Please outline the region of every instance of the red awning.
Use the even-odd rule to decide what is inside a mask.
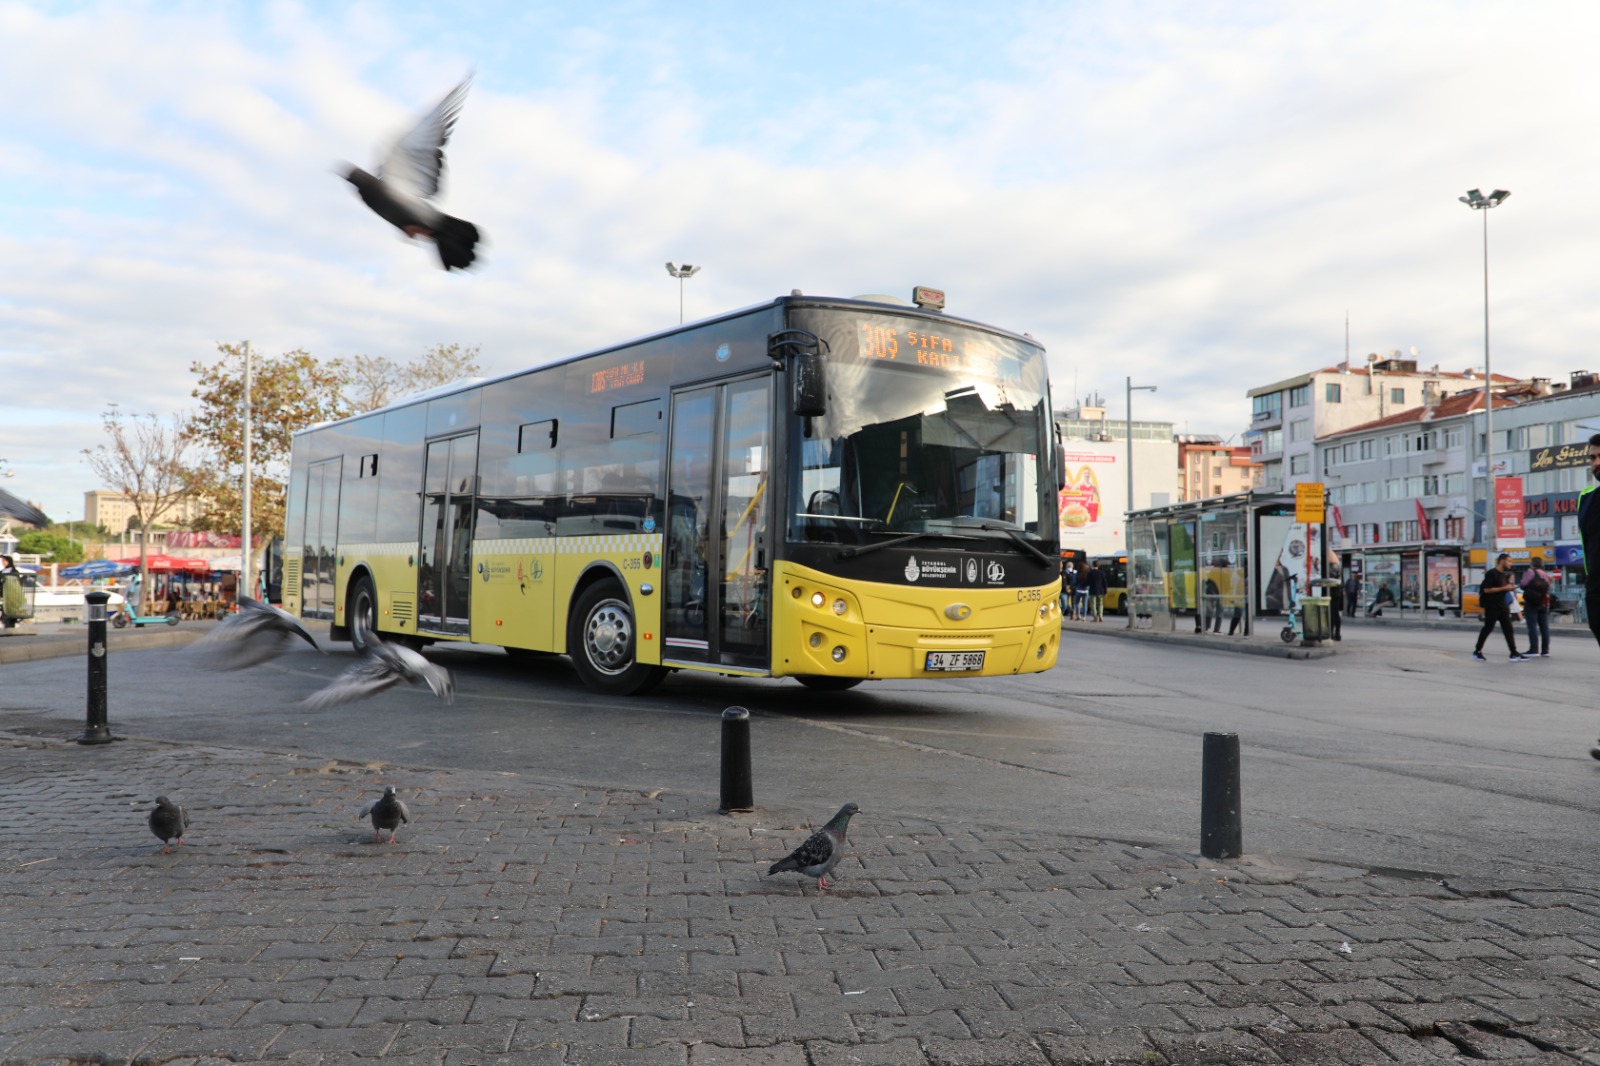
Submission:
[[[146,562],[149,572],[156,573],[189,572],[206,573],[210,571],[210,564],[208,560],[196,558],[192,559],[177,558],[160,554],[147,556]],[[135,568],[139,568],[140,560],[135,556],[120,561]]]

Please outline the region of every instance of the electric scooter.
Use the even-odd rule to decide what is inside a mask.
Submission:
[[[1287,644],[1291,644],[1302,638],[1304,630],[1303,608],[1297,579],[1292,578],[1287,582],[1288,608],[1288,620],[1280,632],[1280,639]]]
[[[141,616],[134,613],[133,603],[140,598],[137,581],[127,591],[121,608],[109,618],[114,628],[123,629],[131,625],[138,627],[157,624],[176,626],[181,619],[177,610],[158,615]]]

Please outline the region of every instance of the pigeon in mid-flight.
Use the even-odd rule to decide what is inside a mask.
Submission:
[[[230,616],[194,646],[203,654],[209,653],[212,667],[219,670],[239,670],[265,662],[283,653],[295,638],[303,639],[314,649],[322,651],[314,638],[295,617],[278,608],[244,595],[238,595],[239,613]]]
[[[818,890],[826,891],[834,884],[827,876],[841,859],[846,841],[846,832],[851,816],[859,812],[858,805],[852,802],[844,805],[825,826],[815,832],[792,853],[769,867],[768,874],[793,871],[818,879]]]
[[[378,215],[411,237],[433,239],[445,269],[465,269],[474,262],[479,235],[477,228],[471,223],[443,213],[430,202],[438,193],[445,164],[443,150],[464,102],[471,79],[470,74],[410,131],[398,140],[373,173],[346,164],[341,174],[354,185],[362,200]]]
[[[433,663],[409,647],[383,642],[370,632],[362,631],[363,656],[328,685],[305,699],[301,704],[312,709],[322,709],[371,697],[402,683],[426,685],[445,702],[454,703],[454,681],[449,671]]]
[[[363,806],[358,814],[358,818],[366,818],[370,816],[374,829],[376,839],[381,841],[384,831],[388,833],[388,843],[395,844],[395,832],[402,823],[409,823],[409,811],[405,803],[397,795],[394,786],[385,786],[382,797]]]
[[[178,846],[183,846],[183,836],[188,824],[187,812],[164,795],[156,798],[156,806],[149,814],[149,826],[153,834],[163,842],[162,854],[170,853],[173,840]]]

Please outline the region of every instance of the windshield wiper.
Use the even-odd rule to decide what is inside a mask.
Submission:
[[[1048,565],[1058,565],[1055,561],[1027,540],[1021,532],[1008,524],[985,522],[979,528],[991,531],[998,530],[1005,532],[1042,562]]]
[[[928,530],[906,534],[886,540],[866,545],[843,548],[836,553],[836,558],[841,559],[855,558],[885,548],[900,545],[931,536],[962,538],[962,533],[956,530]],[[1055,565],[1055,560],[1028,541],[1019,530],[1004,523],[988,521],[980,521],[963,528],[989,532],[1004,531],[1045,565]]]
[[[921,531],[907,534],[887,540],[866,545],[848,547],[840,550],[834,555],[838,559],[848,559],[871,553],[887,547],[895,546],[931,536],[940,535],[948,536],[950,534]]]

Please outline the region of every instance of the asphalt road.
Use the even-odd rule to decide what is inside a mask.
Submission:
[[[721,710],[739,704],[751,710],[756,801],[829,813],[841,802],[947,823],[1007,824],[1198,851],[1201,743],[1205,731],[1237,731],[1242,745],[1245,851],[1443,878],[1491,876],[1502,882],[1600,885],[1600,851],[1594,848],[1600,765],[1587,755],[1600,724],[1592,693],[1600,653],[1588,639],[1557,640],[1554,657],[1522,664],[1470,661],[1470,633],[1353,629],[1334,658],[1298,661],[1143,643],[1108,632],[1069,632],[1062,666],[1046,675],[1000,680],[868,684],[846,694],[816,694],[793,683],[676,675],[648,698],[600,698],[583,690],[564,658],[517,662],[490,648],[433,648],[429,655],[457,673],[457,701],[450,707],[419,691],[395,691],[365,702],[314,713],[296,704],[353,661],[347,645],[330,645],[328,656],[299,651],[245,673],[213,674],[191,648],[114,653],[109,661],[111,732],[373,763],[499,771],[539,781],[674,791],[710,810],[717,802]],[[6,665],[0,678],[0,710],[8,729],[60,737],[82,731],[85,661],[72,658]]]

